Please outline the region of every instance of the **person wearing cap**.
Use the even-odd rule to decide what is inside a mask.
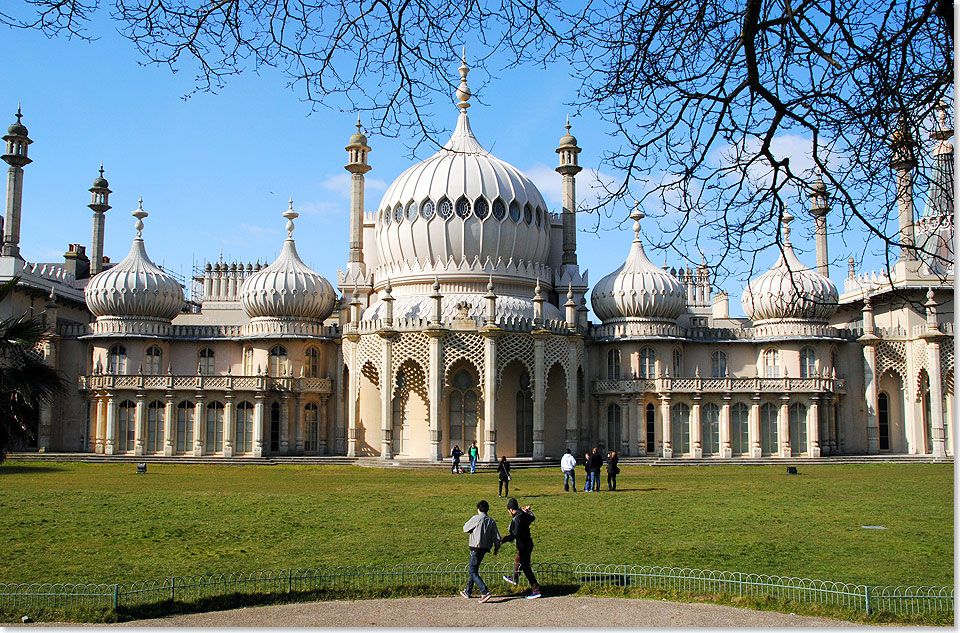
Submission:
[[[521,569],[531,585],[531,593],[525,597],[529,599],[541,598],[540,588],[531,566],[531,555],[533,547],[533,543],[530,531],[530,524],[536,519],[528,506],[521,509],[515,498],[510,498],[507,503],[507,509],[513,518],[509,527],[509,534],[502,539],[501,543],[512,541],[516,542],[517,552],[515,561],[514,572],[512,576],[503,576],[504,580],[510,584],[517,585],[519,581],[519,573]]]
[[[576,462],[576,458],[572,455],[571,450],[568,448],[562,457],[560,466],[564,476],[564,491],[570,491],[572,487],[573,492],[576,492],[575,472]]]
[[[492,597],[485,583],[479,575],[479,567],[485,555],[492,549],[495,556],[498,552],[502,541],[495,520],[488,516],[489,504],[485,499],[477,503],[477,514],[470,518],[463,526],[463,532],[469,534],[469,542],[470,556],[468,566],[469,576],[466,589],[459,592],[464,598],[470,598],[474,584],[476,584],[481,593],[479,603],[485,603]]]

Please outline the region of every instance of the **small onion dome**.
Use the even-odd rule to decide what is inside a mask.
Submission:
[[[367,138],[362,132],[362,127],[359,118],[356,125],[357,132],[350,137],[349,145],[367,145]]]
[[[19,105],[16,115],[17,120],[8,127],[8,135],[26,137],[28,136],[28,129],[21,122],[22,115]]]
[[[570,132],[571,126],[569,121],[569,117],[567,117],[567,121],[565,126],[566,132],[560,139],[558,144],[558,148],[564,148],[571,147],[575,148],[577,145],[577,140]]]
[[[142,198],[137,210],[132,213],[137,219],[136,225],[137,235],[127,256],[116,265],[94,276],[85,287],[85,299],[90,312],[98,317],[124,317],[170,321],[180,312],[184,304],[183,292],[179,283],[153,263],[147,255],[142,237],[143,219],[147,214],[142,208]]]
[[[771,321],[794,319],[825,321],[838,310],[838,289],[828,278],[804,266],[797,257],[791,245],[789,224],[793,218],[787,211],[783,216],[783,252],[777,262],[770,270],[749,283],[742,296],[742,305],[746,315],[756,324]]]
[[[294,226],[293,220],[300,215],[293,211],[291,199],[289,209],[282,215],[287,218],[288,236],[276,261],[246,279],[239,292],[241,305],[250,318],[279,318],[322,321],[330,315],[334,307],[335,292],[332,286],[326,279],[309,268],[299,257],[292,234]]]
[[[104,170],[102,162],[99,171],[99,176],[93,181],[92,188],[106,189],[109,188],[109,184],[107,180],[103,176]]]
[[[591,293],[591,301],[594,312],[604,324],[637,320],[660,321],[675,321],[686,308],[686,292],[684,287],[674,276],[650,262],[644,252],[639,236],[639,220],[645,216],[636,208],[630,217],[634,219],[635,238],[625,263],[615,271],[600,280]]]

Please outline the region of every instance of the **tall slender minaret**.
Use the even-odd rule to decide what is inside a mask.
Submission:
[[[555,169],[562,177],[562,203],[563,207],[562,220],[562,265],[577,266],[576,241],[576,200],[575,177],[582,169],[578,164],[578,154],[582,151],[577,145],[577,140],[570,132],[571,125],[568,117],[565,127],[567,132],[560,140],[556,151],[559,155],[559,164]]]
[[[91,194],[91,202],[88,206],[93,212],[93,223],[90,262],[90,276],[96,275],[103,270],[103,253],[105,218],[105,212],[111,208],[109,204],[109,196],[111,192],[108,181],[103,176],[104,170],[101,162],[98,177],[93,181],[93,185],[89,190]]]
[[[892,156],[890,163],[890,167],[897,172],[897,196],[899,216],[899,225],[901,248],[900,261],[916,260],[915,249],[913,186],[913,169],[918,165],[914,153],[914,141],[908,125],[907,119],[904,115],[900,120],[898,129],[894,132],[891,138]]]
[[[817,260],[817,273],[829,278],[829,265],[827,239],[827,226],[826,217],[829,209],[828,204],[827,188],[818,170],[815,182],[811,186],[808,195],[810,199],[810,212],[815,221],[816,256]]]
[[[1,158],[10,165],[8,172],[6,204],[2,251],[2,255],[20,258],[19,244],[23,178],[23,167],[33,161],[28,158],[28,147],[32,142],[28,137],[28,130],[20,121],[22,115],[19,106],[16,115],[17,121],[9,126],[7,135],[2,138],[6,143],[6,152]]]
[[[359,273],[365,275],[363,256],[363,240],[364,176],[371,168],[367,162],[367,153],[372,150],[367,144],[367,139],[362,132],[361,124],[359,118],[356,125],[357,133],[352,136],[349,143],[345,148],[348,153],[348,163],[344,168],[352,174],[351,194],[349,254],[347,275]],[[359,271],[351,270],[359,267]]]

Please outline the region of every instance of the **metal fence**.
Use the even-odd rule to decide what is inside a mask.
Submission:
[[[367,591],[409,589],[421,587],[454,589],[465,585],[468,576],[466,563],[350,567],[346,566],[268,570],[187,576],[113,584],[24,584],[0,583],[0,609],[107,609],[132,608],[176,602],[187,603],[224,596],[292,595],[323,591]],[[604,589],[619,588],[666,592],[682,596],[701,595],[779,600],[792,603],[826,605],[857,613],[873,614],[887,613],[903,617],[928,614],[952,615],[954,606],[953,587],[913,586],[872,586],[781,576],[685,568],[620,565],[542,563],[533,566],[542,585],[561,585]],[[513,573],[513,562],[483,564],[481,572],[493,590],[509,588],[500,576]]]

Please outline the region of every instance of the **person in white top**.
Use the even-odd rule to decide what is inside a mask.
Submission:
[[[561,459],[561,469],[564,474],[564,491],[576,491],[575,475],[576,459],[571,453],[571,449],[567,449],[566,452]]]

